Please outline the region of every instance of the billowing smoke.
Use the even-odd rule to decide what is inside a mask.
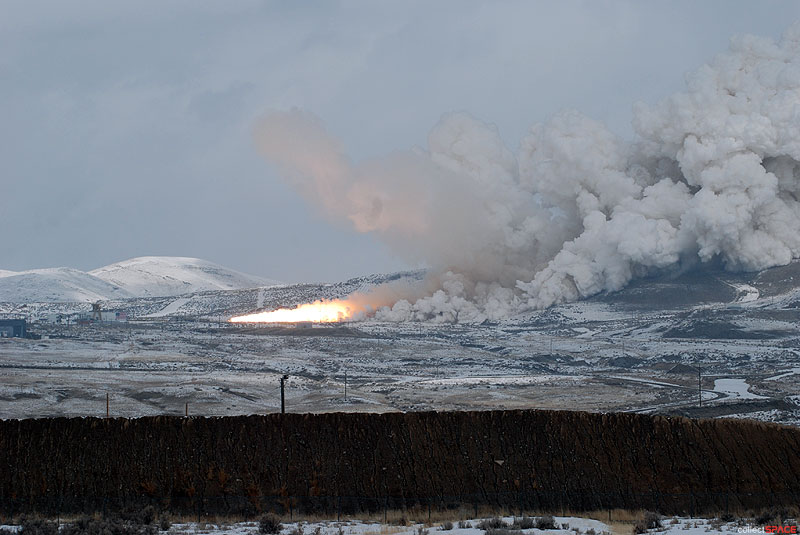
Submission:
[[[514,153],[504,145],[496,128],[464,113],[446,113],[429,135],[427,149],[416,148],[371,161],[353,163],[316,117],[303,111],[273,112],[260,119],[255,132],[257,146],[305,196],[317,204],[332,218],[349,220],[357,231],[375,233],[408,259],[430,265],[430,276],[423,286],[377,311],[379,318],[402,320],[474,321],[502,318],[520,312],[623,288],[632,278],[714,262],[732,270],[757,270],[788,263],[800,253],[800,24],[789,29],[780,42],[749,36],[733,39],[730,49],[688,77],[688,89],[652,107],[637,105],[634,110],[635,142],[625,143],[601,124],[573,111],[559,112],[546,123],[534,125]]]

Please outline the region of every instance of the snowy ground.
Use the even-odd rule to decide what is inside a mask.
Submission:
[[[131,322],[85,326],[48,324],[55,315],[90,311],[89,303],[0,303],[0,311],[25,316],[41,340],[0,339],[0,418],[105,415],[106,394],[110,395],[112,416],[133,416],[186,413],[198,415],[233,415],[279,411],[279,377],[288,373],[286,400],[290,412],[451,410],[531,408],[674,413],[706,417],[751,417],[795,425],[800,422],[800,293],[794,288],[794,271],[766,282],[756,277],[719,284],[717,294],[702,293],[713,285],[703,278],[692,287],[696,303],[683,303],[687,286],[670,280],[636,284],[620,293],[528,313],[503,321],[478,324],[390,323],[371,320],[307,328],[274,325],[238,326],[224,322],[233,315],[344,296],[399,277],[420,278],[420,272],[362,277],[334,284],[311,284],[195,293],[178,297],[151,297],[103,302],[104,310],[124,310]]]
[[[133,417],[160,414],[183,414],[188,402],[190,415],[226,415],[273,412],[279,409],[279,376],[289,374],[286,393],[288,411],[300,412],[534,408],[654,412],[674,411],[701,416],[753,416],[794,424],[800,415],[796,402],[800,387],[793,374],[800,368],[797,329],[786,331],[785,317],[773,319],[749,312],[749,321],[768,329],[775,323],[789,335],[770,339],[667,338],[663,333],[685,319],[685,312],[625,312],[595,301],[571,304],[505,322],[477,325],[398,324],[369,321],[301,329],[282,326],[239,327],[197,316],[178,316],[168,312],[195,302],[196,297],[142,302],[140,319],[129,323],[87,326],[35,324],[31,327],[44,337],[40,340],[0,339],[0,418],[105,415],[105,393],[110,393],[112,415]],[[698,409],[698,365],[701,369],[702,409]]]
[[[284,523],[281,535],[435,535],[439,533],[450,535],[484,535],[485,531],[477,528],[481,520],[453,521],[453,529],[444,529],[442,522],[420,524],[396,525],[356,520],[303,522]],[[647,532],[662,535],[686,535],[764,533],[764,526],[747,519],[725,522],[716,519],[664,517],[661,528],[652,529]],[[630,535],[634,530],[631,522],[610,522],[587,518],[568,516],[555,516],[556,529],[542,530],[534,528],[509,532],[518,535]],[[258,522],[221,523],[207,522],[192,523],[173,523],[168,533],[172,535],[226,534],[237,535],[258,534]],[[8,525],[0,527],[13,532],[18,531],[19,526]],[[514,519],[505,516],[504,520],[510,525]]]

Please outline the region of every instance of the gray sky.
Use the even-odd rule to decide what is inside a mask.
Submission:
[[[328,280],[411,267],[372,237],[326,221],[288,187],[254,149],[250,130],[264,111],[299,106],[319,115],[355,161],[426,143],[427,134],[445,111],[464,110],[496,125],[512,151],[530,126],[560,109],[573,108],[603,122],[620,135],[631,137],[631,106],[636,101],[653,102],[683,88],[684,75],[726,48],[732,34],[751,33],[777,38],[791,22],[800,19],[799,2],[641,2],[487,2],[451,1],[341,2],[59,1],[5,0],[0,13],[0,269],[18,270],[65,265],[86,270],[141,255],[196,256],[250,273],[288,281]]]

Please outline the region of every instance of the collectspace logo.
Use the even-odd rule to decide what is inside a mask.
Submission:
[[[785,534],[797,534],[797,525],[764,525],[764,533]]]
[[[762,527],[751,527],[739,528],[737,533],[756,533],[779,534],[798,534],[798,525],[766,525]]]

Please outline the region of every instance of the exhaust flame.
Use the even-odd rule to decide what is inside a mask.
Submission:
[[[338,322],[350,319],[354,313],[345,301],[317,301],[313,303],[304,304],[292,309],[283,308],[272,311],[233,317],[228,322],[235,323],[288,323],[303,322],[326,323]]]

